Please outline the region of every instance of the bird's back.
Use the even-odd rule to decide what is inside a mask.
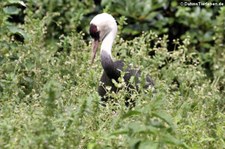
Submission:
[[[123,70],[126,69],[123,77],[124,79],[124,80],[128,86],[128,88],[134,88],[138,89],[138,84],[140,83],[140,79],[141,73],[139,69],[133,69],[129,67],[128,68],[124,68],[124,62],[121,60],[114,62],[114,66],[115,66],[117,70],[121,71],[125,71]],[[115,91],[113,92],[117,92],[119,89],[115,87],[114,83],[112,82],[112,78],[107,75],[105,71],[104,71],[100,80],[100,84],[98,88],[98,92],[101,97],[102,97],[102,101],[107,101],[108,99],[109,98],[105,96],[107,91],[106,88],[107,86],[111,87],[110,92]],[[147,76],[146,79],[145,83],[144,88],[146,88],[150,86],[154,86],[154,82],[153,81],[150,77],[151,76]],[[135,80],[135,85],[133,85],[129,84],[130,79],[133,75]],[[118,81],[118,78],[116,78],[115,81]]]

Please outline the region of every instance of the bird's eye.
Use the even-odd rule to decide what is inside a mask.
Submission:
[[[92,38],[96,39],[94,40],[99,40],[99,31],[97,30],[97,26],[93,24],[91,24],[90,27],[89,31]]]

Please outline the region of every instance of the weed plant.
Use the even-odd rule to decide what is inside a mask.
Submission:
[[[44,18],[37,17],[34,12],[27,8],[24,24],[14,24],[7,21],[9,14],[1,10],[0,35],[1,40],[0,51],[0,148],[86,148],[90,149],[105,148],[132,148],[136,149],[157,148],[225,148],[225,118],[224,114],[225,110],[224,89],[225,81],[224,22],[225,9],[221,8],[219,13],[216,24],[213,30],[215,43],[206,56],[191,47],[192,42],[188,35],[182,40],[173,40],[175,46],[173,51],[168,50],[168,36],[159,37],[155,32],[149,31],[143,32],[140,36],[128,41],[121,38],[119,33],[113,48],[114,59],[124,59],[127,64],[141,69],[143,74],[142,81],[145,75],[150,74],[155,82],[154,88],[142,89],[138,92],[134,90],[130,98],[136,101],[136,106],[130,109],[125,106],[124,100],[127,95],[126,88],[122,79],[117,85],[123,88],[117,93],[107,93],[115,99],[115,104],[108,103],[106,107],[100,106],[100,98],[97,92],[97,88],[102,71],[99,56],[94,64],[90,65],[91,44],[83,40],[85,34],[73,30],[69,33],[60,35],[58,40],[54,42],[47,42],[45,38],[49,36],[48,23],[52,16],[47,14]],[[211,77],[203,67],[205,61],[209,61],[212,69]],[[119,22],[119,28],[122,29],[126,19],[122,16]],[[15,33],[25,38],[23,42],[15,40]],[[12,26],[19,29],[13,33]]]

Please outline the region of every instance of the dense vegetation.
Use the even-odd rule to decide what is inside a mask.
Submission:
[[[176,1],[135,0],[131,2],[119,0],[104,0],[100,1],[82,0],[78,1],[62,0],[6,0],[0,2],[0,116],[1,120],[0,127],[0,148],[86,148],[90,149],[99,148],[181,148],[225,148],[225,60],[225,6],[182,6]],[[136,106],[132,109],[126,108],[123,101],[127,94],[126,87],[122,79],[116,84],[122,88],[120,92],[111,94],[117,102],[104,107],[99,104],[100,98],[96,91],[102,70],[98,57],[94,64],[90,66],[90,54],[91,46],[88,31],[90,19],[96,14],[104,11],[108,12],[115,16],[119,25],[119,33],[114,46],[113,54],[116,59],[123,59],[134,67],[140,67],[144,75],[149,73],[155,81],[155,89],[133,91],[131,98],[136,101]]]

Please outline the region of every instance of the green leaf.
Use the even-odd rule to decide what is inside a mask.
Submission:
[[[13,6],[7,6],[3,8],[3,10],[6,14],[10,15],[14,15],[19,14],[19,13],[21,10],[21,9],[17,7],[12,5]]]
[[[11,33],[20,35],[21,36],[25,39],[27,39],[27,34],[24,32],[25,31],[15,26],[9,26],[7,27]]]
[[[130,138],[128,141],[128,143],[131,149],[138,149],[140,144],[141,140],[140,138]]]
[[[145,130],[145,126],[138,122],[131,122],[128,126],[129,128],[132,132],[132,133],[136,134],[135,133],[145,132],[146,128]]]
[[[132,116],[141,114],[141,112],[134,110],[133,111],[129,111],[122,116],[122,119],[124,119]]]
[[[152,114],[157,117],[158,117],[164,121],[173,129],[174,129],[174,125],[173,122],[172,117],[163,111],[158,111],[157,113],[155,112]]]
[[[87,149],[96,149],[97,147],[97,146],[96,142],[90,142],[89,144],[88,142]]]
[[[179,145],[183,145],[186,146],[182,143],[183,142],[179,140],[173,136],[169,134],[164,134],[163,137],[163,141],[171,144]]]
[[[111,134],[112,135],[116,135],[127,134],[129,132],[126,130],[118,130],[120,131],[116,131]]]
[[[23,1],[19,0],[9,0],[9,3],[12,4],[18,4],[22,6],[26,7],[26,5]]]
[[[157,143],[150,141],[144,141],[140,143],[139,148],[140,149],[158,149],[158,143]]]

